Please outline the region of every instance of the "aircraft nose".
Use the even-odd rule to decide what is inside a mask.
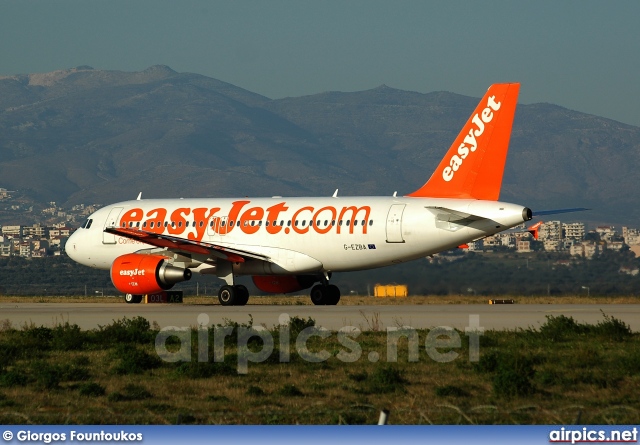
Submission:
[[[65,246],[65,251],[67,255],[73,260],[79,263],[82,263],[81,258],[80,252],[81,244],[80,240],[81,238],[81,231],[84,229],[77,229],[69,238]]]

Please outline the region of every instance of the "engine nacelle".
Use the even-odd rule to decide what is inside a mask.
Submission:
[[[253,283],[263,292],[279,294],[280,293],[290,293],[309,288],[319,279],[315,276],[311,275],[299,275],[295,276],[291,275],[263,275],[259,276],[252,276]]]
[[[138,295],[151,294],[170,289],[175,284],[180,282],[189,280],[191,277],[191,270],[173,266],[168,261],[166,257],[155,255],[133,254],[127,254],[116,258],[111,267],[111,278],[114,285],[121,293]]]

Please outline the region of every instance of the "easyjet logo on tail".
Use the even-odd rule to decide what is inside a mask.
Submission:
[[[463,141],[458,148],[457,153],[452,156],[448,165],[443,169],[442,174],[443,179],[448,182],[454,178],[455,173],[462,165],[464,161],[471,153],[475,152],[478,146],[479,137],[483,135],[485,128],[485,124],[491,122],[494,116],[494,111],[500,110],[501,103],[495,101],[495,96],[489,96],[487,102],[487,107],[483,109],[480,113],[476,113],[473,117],[471,121],[473,125],[469,130]]]

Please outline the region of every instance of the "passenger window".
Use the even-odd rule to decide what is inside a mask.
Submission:
[[[356,226],[357,226],[358,222],[359,221],[355,220],[354,221],[353,225]],[[349,223],[347,220],[347,225],[349,225]]]
[[[346,220],[346,226],[350,226],[350,220]]]
[[[369,220],[369,226],[372,226],[373,222],[373,220]]]

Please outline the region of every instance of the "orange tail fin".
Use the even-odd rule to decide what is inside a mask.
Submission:
[[[429,180],[419,189],[407,196],[413,197],[466,198],[485,200],[497,200],[499,197],[520,84],[516,83],[509,84],[495,84],[491,86],[459,134],[443,159]]]

